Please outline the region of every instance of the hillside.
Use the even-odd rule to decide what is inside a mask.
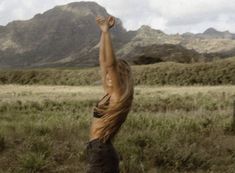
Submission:
[[[235,83],[235,57],[231,57],[223,60],[216,60],[212,62],[200,62],[189,64],[185,64],[173,62],[162,62],[153,64],[143,65],[134,65],[132,66],[135,84],[136,85],[178,85],[182,86],[193,85],[234,85]],[[101,83],[100,69],[98,67],[86,68],[66,68],[43,68],[8,70],[0,70],[0,84],[29,84],[52,85],[100,85]]]
[[[0,68],[21,68],[44,67],[89,67],[98,65],[98,47],[100,32],[95,22],[95,16],[99,15],[108,16],[106,9],[95,2],[75,2],[70,4],[55,7],[41,14],[37,14],[31,20],[17,21],[13,21],[4,26],[0,26]],[[114,46],[117,57],[129,57],[129,61],[135,63],[136,59],[155,55],[157,51],[162,51],[157,54],[164,56],[160,57],[164,61],[170,61],[186,63],[190,62],[211,61],[215,59],[226,58],[235,55],[235,42],[234,35],[228,31],[221,32],[214,29],[210,28],[203,33],[195,34],[188,33],[182,34],[173,34],[169,35],[159,30],[150,27],[146,25],[141,26],[137,31],[128,31],[124,28],[120,19],[116,18],[116,25],[111,31]],[[134,53],[139,49],[147,49],[151,51],[144,55],[142,54],[138,55]],[[169,45],[173,45],[177,51],[173,51],[167,52]],[[144,62],[150,60],[144,60]]]
[[[108,14],[105,9],[94,2],[75,2],[77,3],[72,3],[62,6],[58,6],[42,14],[35,15],[32,19],[24,21],[14,21],[10,23],[2,29],[0,31],[0,66],[11,67],[46,66],[50,66],[64,64],[79,59],[79,66],[85,66],[88,64],[92,65],[97,62],[97,58],[91,57],[87,60],[87,55],[91,55],[94,47],[98,44],[99,38],[99,31],[94,20],[96,15],[100,15],[107,16]],[[115,47],[117,47],[125,30],[122,26],[121,21],[117,18],[117,24],[112,32],[115,42]]]
[[[180,45],[169,44],[165,44],[159,45],[158,46],[157,44],[148,46],[140,47],[142,46],[136,47],[128,53],[123,57],[133,64],[139,64],[137,65],[146,64],[151,64],[159,62],[169,62],[167,61],[182,63],[187,63],[204,62],[209,61],[206,57],[193,50],[191,50],[187,49]]]

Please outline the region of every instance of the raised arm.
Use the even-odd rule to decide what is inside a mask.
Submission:
[[[114,25],[115,21],[114,17],[109,16],[108,19],[103,18],[101,17],[97,17],[96,20],[101,30],[100,48],[99,59],[100,65],[102,72],[102,78],[103,82],[105,82],[105,78],[107,73],[108,73],[112,81],[112,92],[113,92],[118,95],[120,95],[121,83],[118,73],[116,56],[115,55],[112,44],[111,37],[109,32],[109,28],[110,28]]]
[[[99,46],[99,62],[101,70],[102,75],[101,73],[102,80],[103,84],[105,81],[105,76],[107,72],[105,66],[105,56],[104,41],[104,35],[102,31],[101,34]]]

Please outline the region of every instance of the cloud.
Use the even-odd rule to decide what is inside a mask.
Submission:
[[[49,0],[51,1],[45,0],[39,0],[41,1],[35,0],[2,0],[0,3],[0,14],[1,18],[0,19],[0,23],[1,25],[5,25],[9,22],[13,21],[14,20],[26,20],[32,18],[35,14],[44,12],[45,11],[49,9],[55,7],[53,6],[60,5],[66,3],[73,2],[70,0]]]
[[[191,32],[195,33],[202,32],[210,27],[214,27],[220,30],[229,30],[235,33],[235,29],[234,25],[235,21],[234,19],[235,15],[235,0],[196,0],[198,1],[190,0],[148,0],[124,0],[115,1],[100,0],[100,3],[104,5],[108,10],[123,21],[125,28],[133,30],[138,29],[142,25],[149,25],[154,28],[162,30],[168,33],[176,33]]]
[[[225,29],[225,24],[230,31],[235,31],[235,29],[233,26],[234,20],[230,17],[235,15],[234,10],[235,12],[235,1],[233,0],[228,1],[220,0],[199,0],[195,1],[189,0],[180,0],[176,1],[172,0],[158,1],[150,0],[151,7],[159,12],[161,16],[163,16],[167,20],[166,27],[167,32],[185,32],[189,31],[194,32],[201,32],[210,27],[214,27],[218,29]]]
[[[202,32],[209,27],[213,27],[219,30],[229,30],[235,33],[235,0],[196,0],[198,1],[190,0],[150,0],[120,0],[116,1],[104,0],[95,0],[97,3],[106,8],[109,13],[119,18],[123,21],[124,27],[130,30],[136,30],[142,25],[148,25],[153,28],[160,29],[168,33],[174,33],[193,32],[195,33]],[[24,20],[29,19],[38,13],[41,13],[58,5],[66,4],[75,1],[73,0],[33,0],[2,0],[0,3],[0,24],[4,25],[13,20]]]

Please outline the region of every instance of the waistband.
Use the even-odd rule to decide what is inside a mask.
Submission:
[[[86,142],[86,144],[89,148],[89,146],[98,145],[112,145],[112,143],[110,139],[105,142],[105,143],[100,140],[97,138],[95,139],[94,139],[90,141]]]
[[[102,142],[101,140],[98,139],[100,138],[97,138],[93,139],[90,141],[87,142],[92,144],[93,143],[97,143],[110,144],[111,142],[111,140],[109,138],[106,142]]]

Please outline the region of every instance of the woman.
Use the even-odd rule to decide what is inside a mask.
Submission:
[[[96,17],[96,22],[99,27],[101,31],[100,45],[99,52],[99,59],[102,75],[102,81],[103,87],[106,93],[100,101],[98,102],[94,108],[94,117],[91,124],[90,133],[90,139],[87,145],[88,162],[87,169],[87,173],[119,173],[119,159],[116,151],[112,144],[113,139],[119,130],[121,126],[125,120],[130,110],[132,104],[134,88],[133,90],[133,80],[130,66],[125,60],[121,59],[116,59],[115,55],[113,51],[109,29],[113,27],[115,23],[114,17],[110,16],[106,18],[99,16]]]

